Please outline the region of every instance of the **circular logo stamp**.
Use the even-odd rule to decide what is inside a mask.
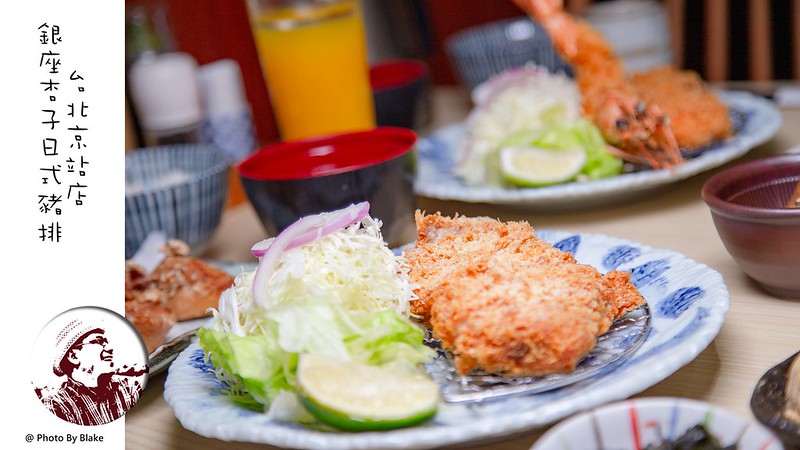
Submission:
[[[80,307],[63,312],[51,320],[39,334],[33,349],[33,387],[38,397],[46,408],[61,419],[75,424],[91,426],[109,423],[124,415],[138,400],[146,383],[148,355],[141,337],[126,319],[113,311],[97,307]]]

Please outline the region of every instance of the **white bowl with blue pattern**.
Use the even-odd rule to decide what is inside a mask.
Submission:
[[[262,413],[238,406],[227,393],[225,384],[214,376],[213,367],[195,342],[177,358],[170,368],[165,389],[165,398],[184,427],[200,435],[227,441],[244,441],[300,449],[367,449],[422,448],[468,443],[511,435],[544,426],[575,413],[634,395],[661,381],[695,358],[718,334],[729,307],[729,294],[722,276],[717,272],[670,250],[656,249],[630,241],[596,234],[575,234],[540,229],[537,234],[560,249],[573,252],[579,262],[593,265],[603,273],[613,269],[632,271],[631,279],[643,294],[649,306],[651,323],[644,342],[610,369],[561,388],[533,394],[527,393],[507,395],[492,400],[470,403],[443,403],[434,419],[423,425],[406,429],[381,432],[347,433],[272,420]]]
[[[218,227],[227,197],[229,164],[223,152],[213,145],[197,144],[184,144],[138,149],[126,155],[125,168],[126,195],[125,200],[125,248],[126,258],[131,258],[149,233],[153,231],[162,231],[171,239],[179,239],[187,243],[194,254],[202,252]]]
[[[543,27],[537,22],[526,16],[495,21],[470,27],[459,31],[448,38],[445,43],[445,50],[459,84],[468,89],[473,89],[493,76],[507,70],[531,64],[546,68],[553,73],[564,73],[571,76],[573,72],[572,68],[563,60],[555,49],[549,36]]]

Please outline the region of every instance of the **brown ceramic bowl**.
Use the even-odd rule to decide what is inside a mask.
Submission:
[[[788,208],[787,205],[800,179],[800,154],[795,154],[761,159],[737,165],[715,175],[703,186],[702,195],[709,208],[718,233],[727,250],[744,272],[752,278],[766,291],[774,296],[800,299],[800,208]]]

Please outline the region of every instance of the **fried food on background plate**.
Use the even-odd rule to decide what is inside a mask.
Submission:
[[[208,308],[217,307],[220,294],[226,289],[232,286],[234,279],[230,274],[202,260],[188,256],[190,248],[183,242],[172,240],[167,243],[163,249],[166,253],[164,260],[155,268],[150,276],[156,286],[163,292],[178,321],[182,321],[204,317],[209,315]]]
[[[125,318],[132,323],[142,337],[148,352],[152,351],[164,342],[164,338],[176,321],[174,314],[162,292],[155,286],[143,267],[132,261],[126,261],[125,270]]]
[[[417,212],[416,218],[419,237],[416,244],[404,252],[419,299],[412,301],[412,312],[428,322],[435,337],[441,339],[443,346],[453,352],[457,369],[462,374],[478,369],[510,375],[538,375],[571,371],[596,345],[597,338],[608,330],[613,321],[645,302],[630,280],[628,273],[613,271],[602,276],[594,267],[577,263],[573,256],[536,237],[533,228],[526,222],[504,222],[484,217],[444,217],[439,214],[427,215]]]
[[[680,71],[665,67],[633,75],[630,80],[640,97],[646,102],[659,105],[668,115],[672,131],[679,146],[690,151],[731,137],[734,128],[731,119],[728,106],[722,102],[712,90],[708,88],[697,73],[689,71]]]
[[[132,261],[126,261],[125,284],[125,316],[140,331],[149,353],[162,344],[167,333],[176,322],[209,316],[208,308],[217,307],[220,294],[233,284],[233,278],[230,274],[199,259],[188,256],[189,248],[185,243],[171,239],[161,250],[165,253],[165,257],[149,275],[144,268]]]
[[[623,61],[602,33],[585,20],[568,13],[559,0],[512,0],[546,30],[559,54],[572,66],[581,94],[584,114],[592,119],[610,145],[610,151],[628,161],[649,166],[655,169],[671,169],[685,162],[681,150],[704,147],[730,136],[733,132],[727,106],[711,90],[707,89],[698,74],[669,67],[659,67],[649,72],[631,77],[626,72]]]

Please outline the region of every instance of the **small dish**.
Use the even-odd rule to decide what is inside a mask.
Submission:
[[[800,180],[800,155],[790,155],[763,158],[734,166],[712,176],[703,187],[702,195],[710,210],[717,231],[727,250],[743,271],[752,278],[767,292],[777,297],[800,298],[800,280],[797,276],[800,271],[800,208],[786,207]]]
[[[757,383],[752,395],[750,403],[751,410],[758,421],[769,428],[783,441],[787,448],[800,448],[800,417],[790,418],[786,413],[786,388],[788,371],[795,359],[800,357],[800,351],[766,372]]]
[[[672,447],[667,444],[682,438],[696,442],[703,438],[714,437],[723,448],[778,450],[783,448],[779,440],[768,430],[756,422],[751,422],[725,409],[700,401],[682,398],[652,397],[617,402],[573,416],[550,429],[532,446],[530,450],[558,450],[567,449],[598,450],[609,449],[630,450],[647,448],[652,445],[656,448],[717,448],[713,447]]]

